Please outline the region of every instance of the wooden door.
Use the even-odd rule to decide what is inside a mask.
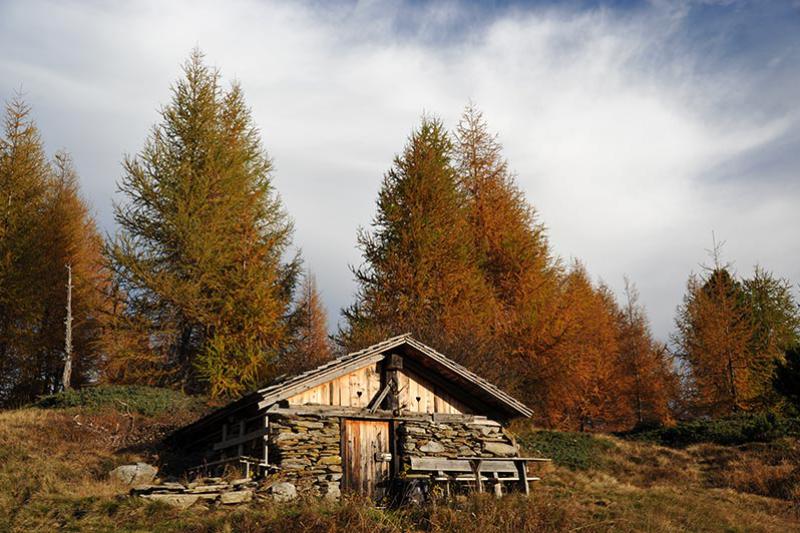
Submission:
[[[344,481],[343,486],[345,490],[378,499],[383,496],[388,483],[390,467],[389,428],[389,422],[345,419],[343,429],[343,465]]]

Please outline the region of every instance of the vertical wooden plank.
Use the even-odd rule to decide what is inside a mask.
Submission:
[[[400,407],[404,409],[410,409],[410,404],[408,400],[409,395],[408,393],[409,383],[408,376],[403,372],[398,372],[398,382],[399,394],[398,398]]]
[[[350,383],[349,376],[343,376],[340,378],[341,396],[342,406],[350,406]]]
[[[348,375],[349,381],[350,394],[349,399],[349,405],[354,407],[358,406],[358,398],[356,394],[358,387],[358,381],[357,374],[353,373]]]
[[[246,424],[245,420],[240,420],[238,426],[238,436],[241,437],[245,434],[245,424]],[[244,449],[244,444],[240,443],[237,447],[237,452],[238,456],[242,456]]]
[[[269,464],[269,415],[264,415],[264,464]]]

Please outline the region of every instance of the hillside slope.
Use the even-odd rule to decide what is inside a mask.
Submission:
[[[498,501],[490,497],[470,497],[452,504],[400,510],[379,510],[354,499],[337,503],[307,502],[276,504],[255,503],[243,508],[175,510],[162,504],[127,497],[125,488],[108,482],[108,472],[118,465],[140,460],[169,465],[173,460],[157,443],[169,430],[193,419],[207,408],[203,403],[169,391],[112,388],[43,402],[38,406],[0,413],[0,532],[61,531],[193,531],[204,532],[315,531],[494,531],[800,531],[800,444],[792,438],[732,446],[698,444],[679,449],[603,436],[534,431],[524,426],[516,427],[520,442],[530,452],[552,455],[556,464],[548,466],[530,498],[511,496]]]

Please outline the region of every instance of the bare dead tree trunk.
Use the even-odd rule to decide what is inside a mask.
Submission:
[[[68,272],[67,295],[65,327],[65,360],[64,369],[62,377],[62,389],[66,390],[70,389],[71,376],[72,370],[72,311],[71,307],[72,297],[72,281],[71,264],[66,266]]]

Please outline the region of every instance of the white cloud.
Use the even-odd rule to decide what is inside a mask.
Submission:
[[[370,222],[381,177],[423,110],[438,113],[453,126],[467,99],[474,98],[502,139],[520,182],[548,226],[557,253],[585,260],[590,270],[618,289],[625,272],[637,282],[658,334],[665,338],[689,271],[703,260],[712,229],[729,241],[728,253],[744,273],[756,262],[799,280],[799,253],[793,228],[800,227],[798,184],[781,175],[768,188],[748,170],[748,179],[732,180],[749,157],[797,127],[797,116],[754,95],[759,80],[740,66],[709,68],[702,53],[681,37],[688,11],[656,6],[629,15],[607,10],[511,10],[481,23],[479,14],[453,2],[420,9],[381,1],[342,6],[239,0],[232,2],[147,2],[106,4],[57,2],[8,2],[0,6],[0,94],[9,95],[22,84],[51,150],[62,146],[71,151],[103,226],[112,232],[111,207],[122,154],[138,151],[190,49],[197,43],[227,79],[240,79],[277,168],[276,183],[297,226],[296,242],[316,274],[334,323],[340,307],[349,304],[354,287],[347,266],[360,261],[354,246],[356,227]]]

